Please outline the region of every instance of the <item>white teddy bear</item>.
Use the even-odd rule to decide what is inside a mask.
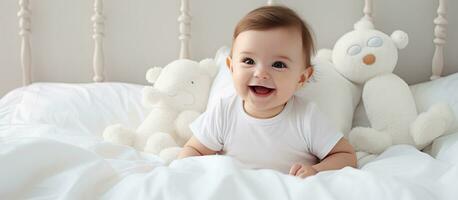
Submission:
[[[391,145],[398,144],[409,144],[421,149],[428,145],[436,138],[442,135],[450,126],[454,118],[453,112],[447,104],[437,104],[433,106],[426,112],[419,115],[416,106],[413,96],[407,84],[399,77],[392,73],[397,63],[399,49],[406,47],[408,40],[408,36],[405,32],[397,30],[392,33],[391,37],[375,29],[371,22],[364,18],[354,25],[354,30],[342,36],[336,43],[331,55],[335,68],[345,77],[354,83],[363,85],[362,99],[371,127],[354,127],[349,134],[349,140],[356,150],[373,154],[379,154]]]
[[[163,68],[158,67],[154,67],[148,70],[145,78],[154,86],[146,86],[143,90],[143,104],[151,108],[150,113],[135,131],[125,128],[119,124],[110,126],[105,129],[103,135],[104,139],[111,142],[135,147],[137,150],[144,151],[148,153],[157,154],[167,163],[175,159],[184,144],[192,135],[189,124],[201,114],[205,109],[207,102],[212,81],[217,72],[218,68],[212,59],[207,59],[197,62],[185,59],[181,59],[172,62]]]

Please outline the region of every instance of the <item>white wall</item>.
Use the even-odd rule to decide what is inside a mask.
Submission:
[[[104,43],[106,71],[109,81],[119,81],[146,84],[144,77],[145,71],[152,66],[162,66],[178,57],[179,49],[177,18],[179,14],[179,0],[104,0],[104,11],[106,18]],[[92,57],[93,51],[92,28],[93,0],[31,0],[32,16],[32,33],[31,37],[33,81],[66,82],[76,83],[92,81]],[[375,26],[388,34],[399,28],[406,31],[410,38],[410,45],[400,52],[400,58],[395,72],[411,84],[428,80],[431,73],[431,59],[434,51],[433,40],[433,20],[436,16],[438,0],[374,0]],[[250,10],[265,4],[266,0],[191,0],[192,25],[191,56],[196,60],[212,56],[221,45],[230,45],[233,29],[237,21]],[[353,23],[362,16],[363,0],[283,0],[281,2],[295,9],[307,20],[314,30],[319,48],[331,48],[337,38],[352,28]],[[20,42],[17,15],[19,8],[16,0],[0,0],[0,97],[10,90],[21,85],[20,52]],[[458,72],[458,1],[448,0],[448,41],[445,51],[445,74]]]

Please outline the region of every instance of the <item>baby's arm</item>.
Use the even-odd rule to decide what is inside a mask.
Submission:
[[[333,170],[339,169],[343,168],[347,166],[356,167],[356,161],[357,163],[356,154],[353,148],[346,139],[342,138],[339,141],[323,160],[318,164],[311,166],[318,171]]]
[[[304,164],[295,164],[291,167],[290,172],[291,175],[302,177],[302,178],[313,175],[321,171],[331,170],[335,170],[343,168],[347,166],[356,167],[356,163],[357,161],[355,152],[353,148],[346,139],[342,138],[338,142],[323,160],[319,163],[312,166]]]
[[[216,154],[217,151],[214,151],[206,147],[201,143],[200,143],[193,135],[184,146],[181,152],[179,153],[178,158],[179,159],[187,157],[195,156],[199,156]]]

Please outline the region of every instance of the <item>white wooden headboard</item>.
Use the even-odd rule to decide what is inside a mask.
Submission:
[[[105,69],[105,64],[104,47],[103,43],[105,33],[104,28],[106,18],[104,14],[104,0],[94,0],[92,17],[93,31],[92,35],[94,48],[92,60],[93,74],[93,81],[100,82],[106,80]],[[31,17],[30,0],[19,0],[19,12],[17,13],[19,20],[19,25],[20,29],[19,34],[21,38],[21,52],[20,61],[23,73],[22,77],[24,85],[30,84],[33,80],[33,58],[30,38],[32,33],[31,26],[32,21]],[[434,20],[435,27],[433,31],[435,48],[434,55],[432,61],[432,74],[431,79],[436,79],[441,76],[444,66],[444,46],[446,42],[446,29],[447,21],[445,17],[446,11],[446,0],[437,0],[439,4],[437,11],[437,16]],[[178,20],[179,24],[179,37],[180,43],[179,58],[190,58],[191,20],[191,12],[189,8],[190,0],[181,0]],[[363,12],[365,17],[371,20],[373,19],[373,4],[372,0],[364,0],[364,7]],[[271,5],[279,2],[268,0],[266,4]]]

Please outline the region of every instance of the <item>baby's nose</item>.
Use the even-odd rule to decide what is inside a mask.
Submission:
[[[266,67],[262,66],[257,66],[255,70],[254,75],[255,78],[264,79],[268,79],[269,77],[268,71],[267,71]]]

